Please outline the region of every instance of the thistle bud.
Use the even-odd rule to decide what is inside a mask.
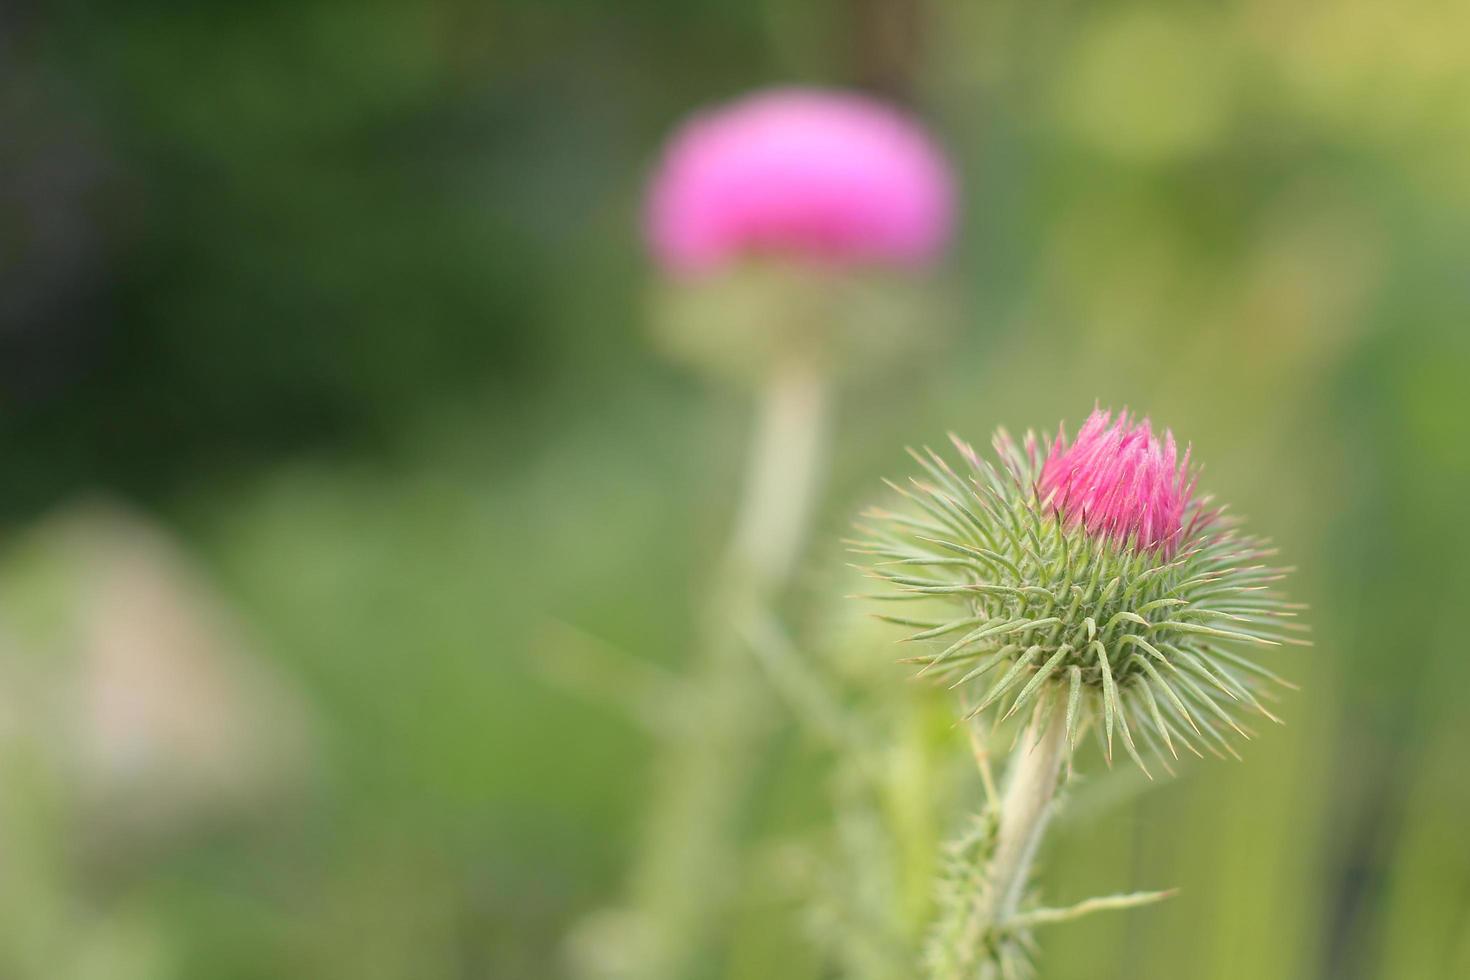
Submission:
[[[918,123],[899,109],[858,94],[808,89],[784,89],[758,93],[696,116],[675,132],[656,167],[647,196],[645,228],[651,254],[662,273],[654,316],[659,341],[676,357],[729,375],[762,377],[774,361],[881,363],[892,358],[897,337],[912,342],[916,326],[936,318],[931,295],[911,287],[912,274],[931,267],[948,242],[954,220],[954,180],[946,159]]]
[[[995,707],[1004,719],[1036,703],[1064,706],[1067,738],[1074,747],[1081,732],[1096,722],[1109,760],[1116,731],[1129,755],[1146,773],[1141,749],[1152,749],[1167,770],[1180,749],[1236,755],[1232,736],[1249,736],[1244,715],[1276,716],[1264,705],[1285,682],[1247,651],[1304,642],[1293,619],[1301,607],[1287,602],[1275,587],[1288,570],[1273,566],[1270,542],[1242,531],[1240,522],[1197,492],[1188,450],[1181,457],[1170,431],[1159,438],[1148,422],[1097,410],[1071,442],[1061,430],[1048,448],[1031,432],[1018,443],[1001,430],[993,440],[995,463],[954,437],[961,464],[957,469],[932,450],[912,454],[925,475],[893,488],[905,502],[900,510],[871,509],[859,550],[874,559],[869,570],[895,588],[876,599],[929,601],[942,612],[936,618],[882,617],[919,630],[908,639],[934,645],[915,659],[924,673],[973,692],[971,716]]]
[[[743,255],[779,254],[832,264],[922,264],[933,258],[948,238],[952,216],[952,181],[946,163],[919,127],[897,110],[869,98],[844,93],[793,89],[759,93],[690,120],[673,138],[654,179],[649,198],[647,229],[653,253],[666,270],[681,276],[712,271]]]

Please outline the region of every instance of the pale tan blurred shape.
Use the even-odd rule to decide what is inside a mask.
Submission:
[[[91,504],[68,511],[39,530],[42,546],[56,548],[66,573],[64,607],[71,622],[64,631],[76,646],[69,701],[73,710],[71,740],[82,803],[114,827],[165,832],[193,819],[243,813],[270,804],[303,780],[310,770],[314,753],[307,708],[292,684],[248,642],[242,626],[171,537],[158,526],[116,504]]]

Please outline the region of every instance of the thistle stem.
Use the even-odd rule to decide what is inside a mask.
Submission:
[[[800,553],[825,458],[828,387],[821,370],[794,358],[774,369],[762,394],[739,507],[715,599],[706,610],[704,636],[681,695],[690,707],[688,724],[669,734],[659,761],[643,839],[633,867],[630,947],[618,953],[618,966],[604,973],[633,980],[674,980],[691,975],[695,960],[706,953],[712,928],[738,877],[739,817],[761,756],[760,747],[769,694],[744,639],[768,614],[768,608],[788,582]]]
[[[962,977],[995,980],[999,975],[1011,976],[1003,967],[1002,931],[1015,919],[1031,873],[1031,867],[1049,819],[1069,749],[1064,712],[1046,700],[1061,696],[1055,692],[1043,696],[1007,765],[1004,787],[998,800],[991,793],[989,807],[995,821],[993,843],[975,880],[985,885],[970,900],[950,906],[936,929],[929,965],[932,980],[950,980]]]
[[[996,845],[988,876],[992,886],[993,904],[990,917],[993,923],[1001,923],[1015,914],[1030,875],[1030,869],[1052,811],[1067,752],[1066,727],[1063,712],[1038,705],[1037,712],[1012,757],[1000,810]]]
[[[795,358],[774,370],[765,388],[748,461],[741,506],[730,545],[729,563],[734,578],[749,576],[753,600],[765,602],[788,581],[803,543],[820,472],[826,457],[823,447],[826,432],[827,386],[819,370]]]

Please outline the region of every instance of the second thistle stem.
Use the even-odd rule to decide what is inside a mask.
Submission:
[[[759,758],[765,688],[744,644],[753,624],[760,623],[790,577],[800,553],[823,463],[829,388],[820,369],[795,357],[774,368],[761,398],[740,504],[721,576],[715,584],[715,598],[706,611],[705,634],[687,681],[688,700],[696,713],[689,726],[671,735],[661,758],[642,845],[633,870],[632,890],[638,937],[635,949],[614,975],[632,980],[675,980],[691,975],[693,962],[707,951],[711,930],[738,874],[739,815]]]
[[[747,467],[745,484],[728,557],[732,577],[747,579],[753,600],[764,602],[788,580],[802,546],[824,454],[822,450],[826,427],[827,389],[820,370],[797,358],[774,369],[764,391]]]

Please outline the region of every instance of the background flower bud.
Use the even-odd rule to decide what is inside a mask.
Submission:
[[[914,265],[931,260],[947,242],[953,222],[954,186],[948,163],[917,123],[893,107],[857,94],[807,89],[781,89],[756,94],[693,118],[673,136],[653,179],[648,201],[647,232],[653,253],[665,269],[676,274],[708,272],[744,255],[778,254],[831,264]]]

